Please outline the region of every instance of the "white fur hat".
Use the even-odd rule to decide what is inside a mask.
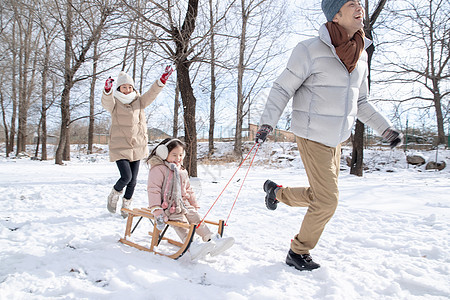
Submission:
[[[118,88],[119,87],[123,84],[129,84],[133,86],[133,89],[135,86],[134,81],[131,76],[126,73],[122,71],[121,71],[118,76],[116,84]]]

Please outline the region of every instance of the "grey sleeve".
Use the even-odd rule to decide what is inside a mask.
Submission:
[[[360,121],[369,126],[373,129],[380,135],[388,128],[392,126],[391,122],[378,111],[368,100],[368,86],[367,79],[365,79],[360,89],[358,101],[358,108],[357,117]]]
[[[294,49],[289,59],[286,67],[279,77],[275,81],[270,92],[262,115],[260,119],[260,125],[267,124],[275,128],[278,121],[288,102],[310,74],[311,64],[311,60],[308,49],[300,42]]]

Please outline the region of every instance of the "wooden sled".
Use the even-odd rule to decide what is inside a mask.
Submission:
[[[124,237],[119,240],[120,242],[136,248],[143,251],[146,251],[176,259],[180,258],[189,248],[194,236],[197,224],[191,224],[174,221],[167,221],[164,230],[160,231],[157,228],[155,219],[149,208],[135,208],[131,210],[122,207],[122,211],[127,212],[128,214],[127,222]],[[142,218],[148,218],[153,225],[153,232],[148,232],[151,237],[150,248],[146,247],[133,242],[127,239],[134,231]],[[168,238],[164,236],[169,226],[188,228],[188,234],[184,243]],[[169,243],[178,247],[178,251],[172,254],[166,254],[156,251],[155,249],[163,239]],[[204,220],[203,222],[218,226],[218,232],[222,237],[224,228],[224,221],[220,220],[216,222]],[[132,230],[133,220],[136,217],[140,217],[133,228]]]

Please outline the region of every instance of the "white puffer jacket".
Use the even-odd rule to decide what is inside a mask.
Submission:
[[[292,52],[286,68],[274,83],[270,93],[263,113],[260,120],[260,124],[268,124],[275,127],[289,99],[293,97],[291,130],[295,135],[318,142],[331,147],[335,147],[349,137],[353,126],[357,118],[374,129],[380,134],[392,124],[377,111],[375,107],[367,100],[368,95],[367,74],[368,76],[367,55],[366,51],[363,52],[355,69],[350,74],[337,55],[326,26],[322,25],[319,31],[319,36],[299,43]],[[371,44],[371,40],[365,39],[365,49]]]

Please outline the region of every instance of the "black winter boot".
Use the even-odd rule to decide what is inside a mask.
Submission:
[[[280,187],[282,187],[270,180],[266,180],[266,181],[263,186],[263,190],[266,192],[265,201],[266,207],[270,210],[275,210],[277,207],[277,203],[279,202],[276,198],[276,189]]]
[[[314,262],[309,254],[305,254],[301,255],[295,253],[291,250],[290,249],[286,258],[286,264],[290,266],[294,266],[296,269],[301,271],[305,270],[310,271],[314,269],[316,269],[320,267],[320,265]]]

